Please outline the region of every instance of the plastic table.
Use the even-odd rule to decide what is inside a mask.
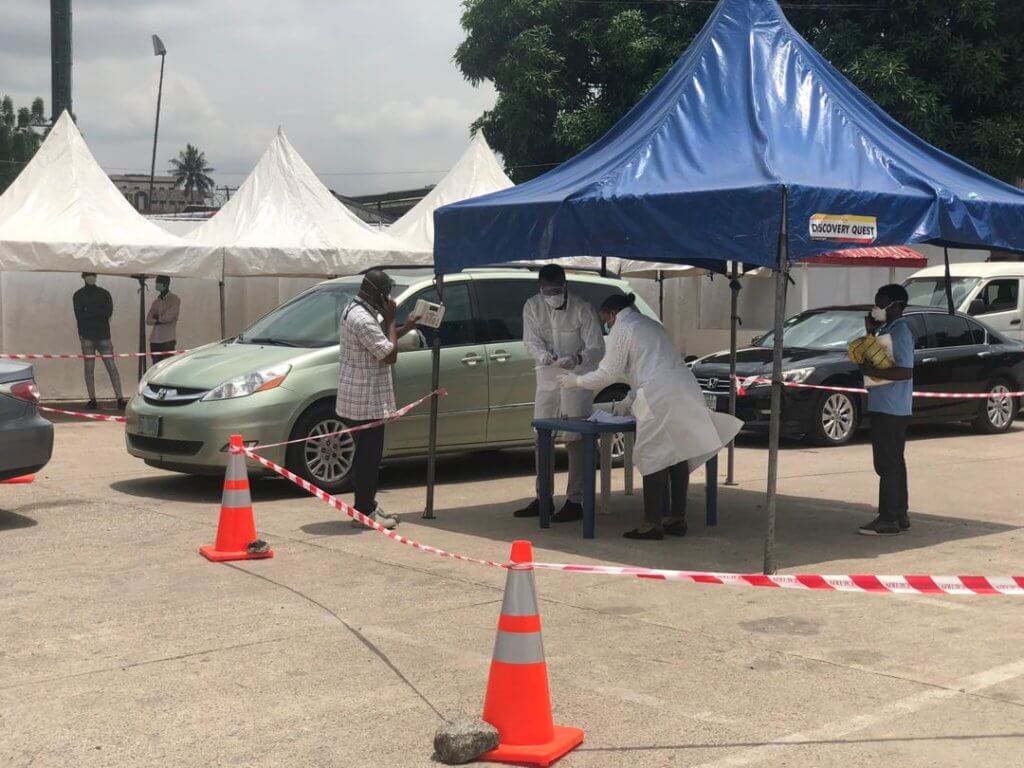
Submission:
[[[553,433],[558,432],[569,432],[581,435],[584,450],[583,529],[584,538],[595,538],[595,474],[597,466],[597,444],[599,437],[607,446],[612,435],[618,433],[635,434],[635,422],[612,424],[594,422],[583,419],[536,419],[532,424],[537,433],[540,517],[540,528],[549,528],[553,505]],[[711,527],[717,525],[718,468],[717,455],[710,458],[706,464],[705,506],[706,524]],[[602,462],[602,500],[607,510],[610,469],[610,450],[604,449],[603,453],[606,460]],[[631,462],[627,461],[627,493],[632,489],[632,471]]]

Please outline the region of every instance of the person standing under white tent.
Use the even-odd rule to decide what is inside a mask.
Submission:
[[[557,265],[546,265],[539,272],[540,291],[525,302],[523,312],[523,339],[525,347],[536,363],[535,418],[587,418],[593,410],[593,393],[586,391],[570,392],[558,389],[557,374],[572,371],[586,373],[594,370],[604,350],[604,342],[596,312],[588,301],[571,293],[568,288],[564,269]],[[552,522],[569,522],[583,518],[583,446],[579,434],[564,435],[569,459],[566,500],[562,508],[551,517]],[[536,496],[527,506],[514,512],[514,517],[533,517],[539,515],[539,502]]]
[[[684,536],[687,530],[685,515],[689,475],[734,438],[743,423],[736,418],[708,410],[694,375],[682,360],[668,333],[660,323],[643,315],[634,308],[635,296],[618,294],[607,298],[600,308],[601,321],[609,328],[606,353],[596,370],[582,375],[567,373],[558,381],[563,389],[600,390],[625,378],[631,383],[630,396],[616,405],[615,412],[621,415],[631,411],[637,421],[634,460],[644,479],[644,523],[624,534],[625,538],[662,540],[665,534]]]
[[[97,408],[97,401],[95,389],[95,354],[101,355],[117,400],[117,408],[122,411],[127,404],[122,394],[120,378],[113,356],[114,350],[111,340],[110,321],[113,311],[112,297],[108,291],[96,285],[97,277],[95,273],[83,272],[82,277],[85,285],[73,294],[73,306],[84,359],[84,374],[89,400],[86,407],[91,410]]]

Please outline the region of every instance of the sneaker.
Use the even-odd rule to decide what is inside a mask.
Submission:
[[[88,410],[96,410],[98,406],[97,401],[94,399],[87,401],[85,408]]]
[[[514,517],[519,518],[539,517],[539,500],[533,499],[526,507],[519,509],[514,512]]]
[[[879,516],[874,520],[858,529],[858,533],[862,535],[873,535],[886,536],[897,535],[903,532],[898,523],[894,521],[886,520]]]
[[[559,511],[551,516],[551,521],[557,523],[570,522],[583,519],[583,507],[579,503],[567,500]]]
[[[396,528],[399,522],[397,518],[391,517],[386,517],[375,511],[374,514],[367,516],[373,521],[383,528],[390,530]],[[356,528],[370,527],[365,525],[354,517],[351,521],[351,525]]]

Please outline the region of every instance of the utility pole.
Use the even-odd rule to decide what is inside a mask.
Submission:
[[[65,109],[71,114],[72,110],[72,21],[71,0],[50,0],[51,30],[51,93],[52,123],[55,123]]]
[[[162,87],[165,59],[167,51],[160,38],[154,34],[152,40],[154,55],[161,58],[155,123],[148,196],[147,201],[147,211],[151,213],[153,209],[153,198],[155,171],[155,166],[162,94]]]

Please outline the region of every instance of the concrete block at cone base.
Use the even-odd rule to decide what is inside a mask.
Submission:
[[[481,719],[463,715],[440,727],[434,737],[434,747],[437,759],[446,764],[453,765],[464,764],[475,760],[484,753],[499,747],[499,735],[497,729]]]

